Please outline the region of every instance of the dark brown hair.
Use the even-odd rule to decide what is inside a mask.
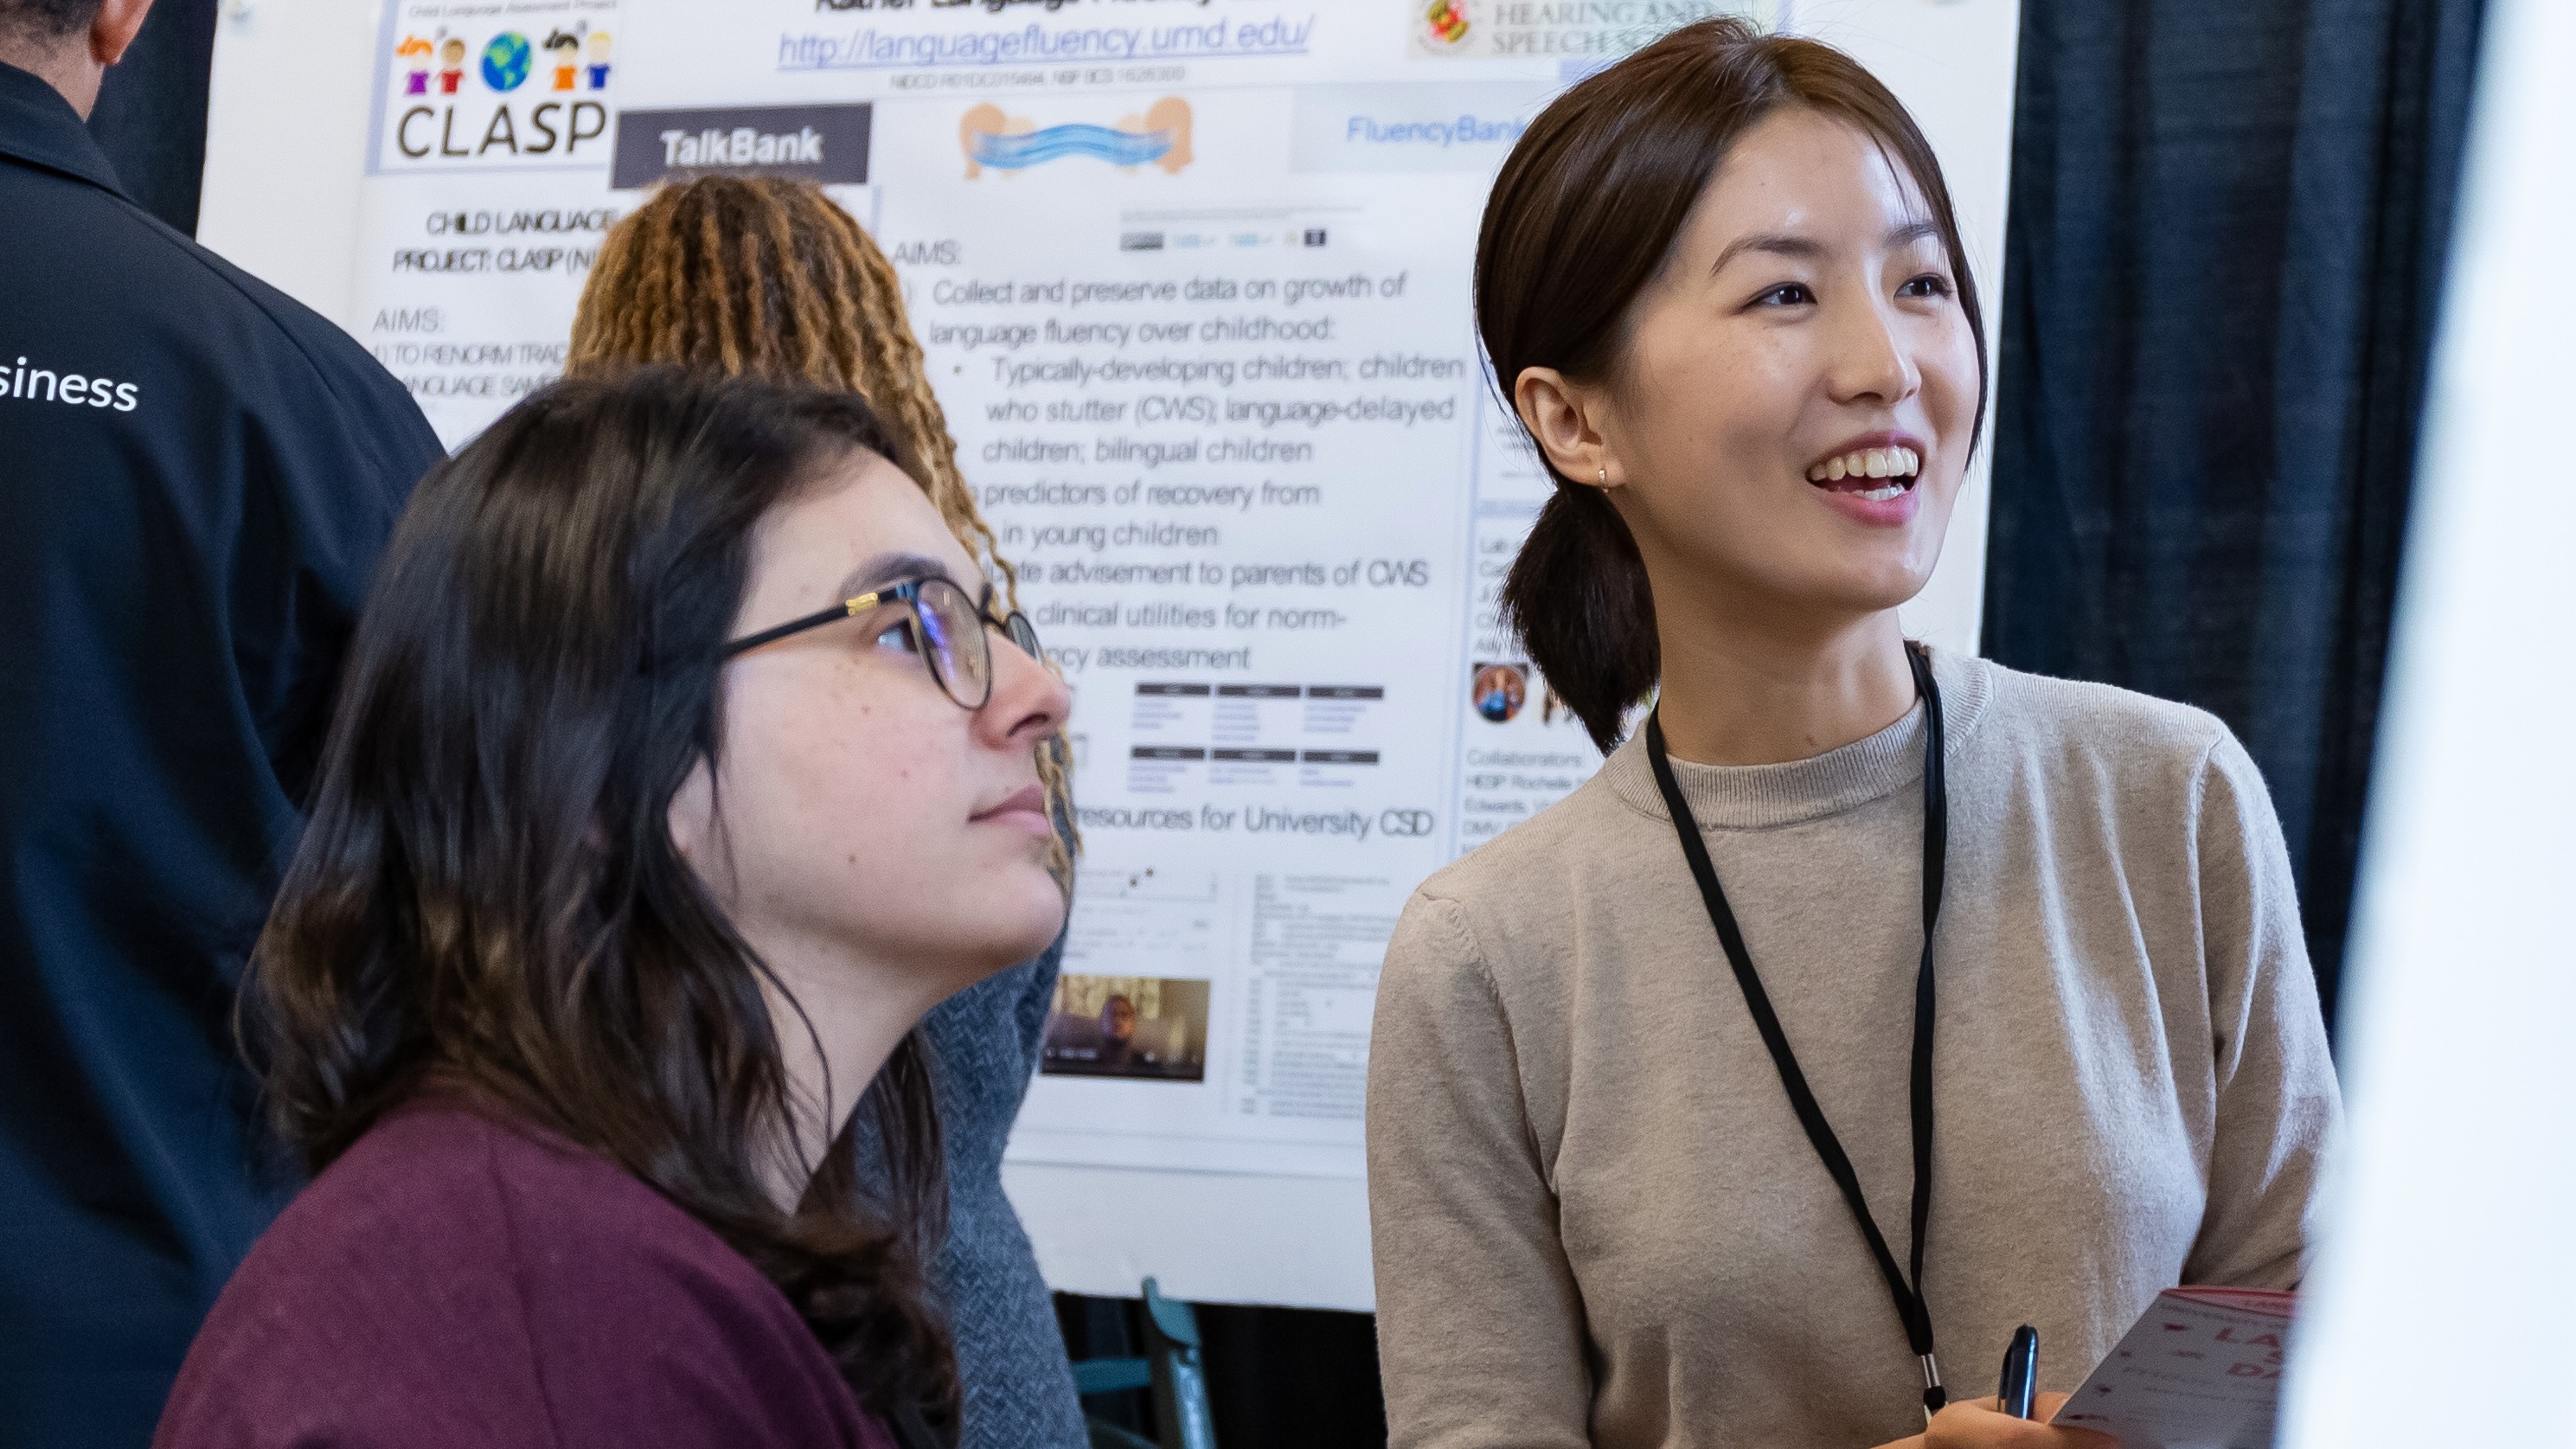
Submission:
[[[1986,392],[1985,340],[1979,303],[1938,159],[1899,100],[1847,55],[1816,41],[1761,34],[1745,21],[1719,17],[1685,26],[1570,89],[1545,109],[1515,145],[1493,187],[1478,238],[1474,284],[1478,329],[1506,410],[1523,369],[1552,366],[1574,381],[1597,382],[1615,377],[1628,309],[1663,264],[1686,218],[1738,137],[1775,109],[1800,105],[1847,120],[1874,137],[1921,190],[1944,246],[1980,361],[1979,422]],[[1500,601],[1504,623],[1519,632],[1537,669],[1605,751],[1617,745],[1622,714],[1653,687],[1661,669],[1653,602],[1643,561],[1623,520],[1599,489],[1565,479],[1538,449],[1556,484],[1506,580]]]
[[[952,1349],[920,1270],[945,1202],[937,1122],[920,1037],[909,1037],[862,1099],[885,1143],[890,1183],[873,1202],[859,1197],[844,1131],[792,1212],[763,1188],[781,1150],[791,1091],[763,986],[789,997],[681,856],[667,825],[672,799],[695,767],[720,755],[720,657],[746,588],[755,525],[852,448],[903,459],[905,449],[856,395],[712,380],[658,367],[617,382],[564,381],[529,397],[422,482],[401,519],[356,632],[309,824],[245,976],[240,1023],[279,1128],[319,1172],[393,1107],[431,1087],[458,1087],[606,1157],[712,1229],[783,1290],[865,1402],[890,1419],[952,1427],[958,1406]]]
[[[865,230],[813,182],[784,178],[712,175],[667,185],[609,230],[579,302],[567,358],[568,376],[610,376],[639,364],[670,363],[705,372],[848,391],[863,397],[907,444],[917,465],[911,472],[962,545],[997,572],[1008,607],[1017,609],[1016,575],[957,465],[955,443],[927,377],[924,355],[908,320],[899,275]],[[1069,778],[1057,745],[1038,749],[1040,779],[1070,834]],[[1061,879],[1071,868],[1060,844],[1054,862]]]

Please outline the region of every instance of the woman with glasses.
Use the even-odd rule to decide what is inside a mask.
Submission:
[[[922,1263],[942,1229],[939,1127],[917,1024],[938,1002],[1034,953],[1059,932],[1065,901],[1048,861],[1055,830],[1034,757],[1063,721],[1068,696],[906,468],[907,452],[857,397],[645,371],[619,383],[565,382],[529,399],[424,481],[400,525],[357,633],[311,822],[245,979],[241,1020],[279,1126],[315,1176],[231,1281],[187,1359],[156,1442],[169,1447],[698,1444],[923,1448],[952,1441],[960,1408],[951,1345]],[[847,1125],[866,1117],[889,1163],[882,1185],[860,1186]]]
[[[706,373],[828,388],[862,396],[910,451],[921,488],[966,551],[989,564],[1005,601],[1014,599],[1015,578],[960,471],[942,410],[930,387],[893,266],[863,229],[812,182],[710,175],[663,187],[610,230],[581,297],[566,367],[572,377],[611,377],[639,364],[671,363]],[[1083,1439],[1082,1417],[1048,1291],[999,1174],[1004,1145],[1038,1063],[1061,943],[943,1003],[926,1019],[931,1081],[945,1127],[949,1230],[930,1264],[933,1284],[950,1316],[964,1401],[963,1449],[1051,1449]],[[1066,837],[1055,864],[1070,884],[1070,812],[1058,748],[1041,749],[1037,764]],[[856,1155],[862,1182],[876,1183],[885,1171],[879,1146],[862,1122]]]

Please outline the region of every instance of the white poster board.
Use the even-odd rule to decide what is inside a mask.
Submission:
[[[1181,1298],[1365,1308],[1371,1304],[1359,1108],[1379,951],[1405,896],[1431,870],[1579,784],[1599,757],[1492,623],[1493,589],[1548,487],[1481,378],[1468,309],[1469,258],[1488,179],[1527,119],[1561,85],[1683,19],[1748,10],[1843,44],[1891,82],[1943,154],[1992,315],[1997,311],[2016,10],[2012,0],[1850,0],[1785,7],[1774,0],[1033,0],[383,0],[361,42],[343,13],[301,28],[279,14],[319,0],[262,0],[220,37],[203,232],[209,244],[325,305],[405,380],[452,444],[553,375],[597,239],[666,170],[740,158],[822,180],[895,257],[967,473],[1024,579],[1022,599],[1070,681],[1084,861],[1059,1011],[1005,1171],[1052,1284],[1125,1295],[1149,1272]],[[363,101],[336,70],[335,122],[365,139],[315,151],[304,229],[280,236],[273,183],[254,201],[246,158],[292,144],[259,83],[327,28],[369,83]],[[1911,630],[1953,648],[1974,649],[1986,510],[1981,462]],[[340,284],[299,269],[328,266],[313,237],[347,237]]]
[[[2575,10],[2560,0],[2502,0],[2491,9],[2413,502],[2342,1006],[2341,1056],[2349,1113],[2292,1349],[2280,1443],[2298,1449],[2411,1449],[2422,1444],[2576,1446],[2576,1244],[2567,1232],[2576,1192],[2576,1059],[2566,1040],[2576,1013],[2576,763],[2563,738],[2576,709],[2576,651],[2564,630],[2568,545],[2533,502],[2527,458],[2553,442],[2564,408],[2555,365],[2576,327],[2576,305],[2561,281],[2567,236],[2576,223]]]

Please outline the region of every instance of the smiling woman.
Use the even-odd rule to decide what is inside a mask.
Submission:
[[[1893,95],[1838,51],[1718,19],[1689,26],[1571,89],[1533,123],[1496,179],[1479,244],[1475,294],[1484,350],[1556,487],[1507,579],[1502,601],[1542,678],[1612,755],[1592,782],[1425,883],[1387,948],[1370,1057],[1368,1152],[1382,1352],[1394,1446],[2013,1446],[2070,1449],[2107,1442],[1953,1400],[1940,1375],[1995,1364],[2020,1322],[2040,1328],[2045,1386],[2072,1387],[2165,1285],[2184,1282],[2286,1287],[2298,1279],[2320,1141],[2339,1110],[2279,832],[2259,774],[2216,719],[2139,695],[2024,676],[1907,642],[1895,612],[1930,576],[1986,402],[1982,321],[1937,158]]]

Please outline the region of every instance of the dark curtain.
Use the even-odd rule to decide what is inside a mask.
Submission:
[[[2482,0],[2028,0],[2023,9],[2007,247],[1984,648],[1999,663],[2112,683],[2209,708],[2237,731],[2266,775],[2297,869],[2311,955],[2332,1021],[2424,387],[2473,77]]]
[[[125,58],[107,74],[88,127],[107,154],[129,196],[181,232],[193,235],[198,216],[205,140],[211,54],[218,0],[158,0]]]

